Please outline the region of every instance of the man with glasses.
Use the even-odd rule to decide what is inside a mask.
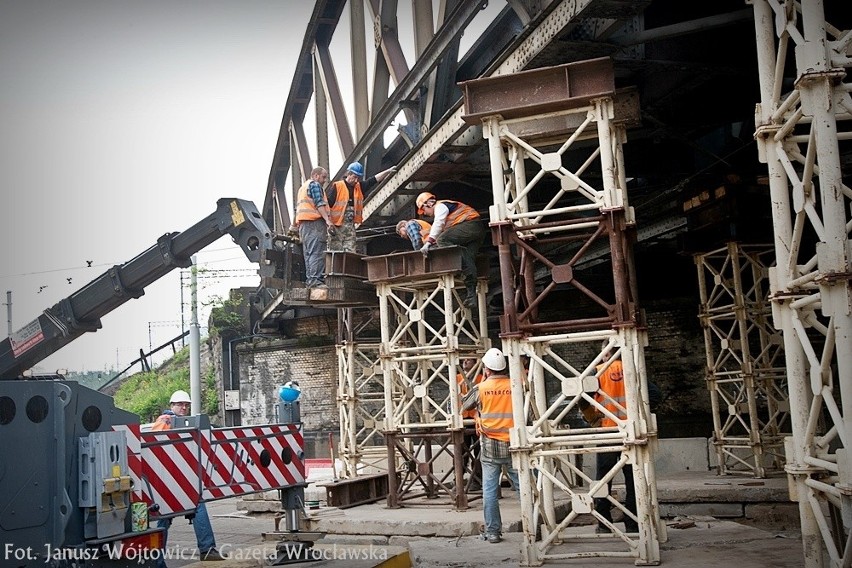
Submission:
[[[197,506],[192,522],[196,538],[201,561],[225,560],[216,548],[215,537],[205,503],[201,502]],[[168,430],[174,427],[174,416],[189,416],[191,409],[191,397],[185,390],[177,390],[172,395],[169,402],[169,409],[164,411],[157,419],[150,430],[154,431]],[[172,518],[158,520],[158,527],[168,530],[172,523]],[[166,568],[164,559],[160,557],[157,568]],[[164,532],[164,550],[166,546],[167,532]]]

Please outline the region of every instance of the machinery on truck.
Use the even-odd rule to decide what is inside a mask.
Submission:
[[[276,268],[267,255],[273,248],[271,232],[252,202],[230,198],[218,200],[216,211],[183,232],[166,234],[144,252],[122,265],[117,265],[44,312],[0,344],[0,566],[61,566],[65,567],[130,566],[153,566],[164,551],[164,536],[154,520],[191,514],[199,502],[279,488],[287,512],[288,530],[298,532],[296,511],[303,499],[304,485],[303,441],[297,409],[279,413],[280,423],[244,428],[211,428],[206,415],[186,417],[183,423],[166,432],[141,432],[139,416],[116,408],[111,397],[59,377],[41,378],[24,377],[24,372],[77,337],[101,327],[100,318],[127,301],[144,295],[144,288],[175,268],[191,266],[191,256],[227,233],[258,266],[260,276],[271,275]]]

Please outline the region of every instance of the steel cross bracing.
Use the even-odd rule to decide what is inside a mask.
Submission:
[[[658,517],[653,452],[657,426],[648,405],[644,350],[648,338],[639,321],[632,265],[633,214],[628,204],[622,149],[626,128],[616,115],[613,98],[611,62],[594,62],[576,69],[564,68],[571,79],[554,84],[600,85],[601,95],[572,100],[573,93],[555,94],[553,112],[523,116],[523,110],[512,108],[512,94],[528,105],[535,97],[520,80],[507,75],[497,105],[504,105],[503,113],[517,116],[509,119],[482,111],[483,132],[489,143],[494,205],[491,209],[491,228],[499,253],[504,310],[500,328],[505,350],[509,355],[515,428],[510,432],[514,463],[519,472],[523,529],[522,560],[523,565],[540,565],[550,560],[590,557],[630,557],[643,564],[658,564],[666,530]],[[598,377],[607,367],[603,354],[610,349],[622,358],[626,391],[626,419],[620,419],[602,406],[607,397],[599,389]],[[593,290],[594,284],[585,284],[578,263],[596,240],[608,241],[612,259],[612,281],[609,290]],[[564,319],[543,322],[538,307],[568,285],[585,297],[585,304],[572,305]],[[636,498],[635,515],[608,495],[607,483],[625,466],[632,468]],[[594,428],[565,420],[585,402],[617,422],[617,428]],[[622,453],[619,461],[597,481],[579,465],[581,458],[607,451]],[[638,533],[630,533],[596,513],[593,498],[608,498],[615,509],[639,524]],[[601,545],[593,551],[576,552],[569,545],[579,539],[592,539]],[[570,148],[585,153],[586,159],[570,168],[562,158]],[[465,107],[476,108],[481,95],[473,81],[466,93]],[[552,277],[540,290],[535,278],[536,264],[546,266]],[[558,247],[575,252],[564,265],[550,261]],[[565,132],[557,140],[552,129],[539,127],[557,117]],[[568,501],[572,507],[566,518],[556,518],[555,502]],[[523,380],[522,355],[530,357],[529,379]],[[610,539],[594,533],[596,524],[610,529]],[[483,87],[486,108],[489,88]],[[580,145],[581,140],[593,140],[595,144]]]
[[[338,453],[344,465],[344,477],[355,477],[366,468],[370,468],[370,472],[376,469],[387,471],[385,441],[382,431],[385,410],[383,377],[379,359],[379,343],[366,344],[348,341],[337,345],[337,354],[339,363],[337,400],[340,414],[340,442]],[[391,393],[394,399],[401,398],[401,391]]]
[[[714,422],[714,443],[717,459],[717,467],[720,474],[749,474],[759,477],[782,471],[784,463],[784,437],[790,434],[788,396],[781,335],[771,324],[771,305],[768,298],[768,271],[775,254],[770,246],[746,245],[730,242],[726,247],[696,256],[701,303],[699,316],[704,332],[707,360],[706,379],[711,398]]]
[[[783,332],[793,435],[786,448],[786,469],[791,481],[792,498],[799,503],[805,566],[848,566],[852,560],[852,469],[847,452],[852,443],[852,252],[850,241],[852,189],[844,184],[840,150],[852,137],[852,103],[849,71],[852,66],[852,30],[840,30],[826,21],[822,1],[783,2],[753,0],[760,92],[755,118],[760,160],[767,164],[773,210],[776,265],[770,272],[771,297],[775,327]]]
[[[367,473],[388,472],[386,441],[383,434],[385,405],[384,379],[381,368],[379,338],[374,336],[374,330],[378,325],[378,311],[375,307],[363,308],[343,308],[338,310],[338,339],[336,348],[338,361],[338,379],[337,400],[340,416],[340,440],[337,454],[343,463],[343,477],[350,478]],[[399,388],[391,391],[391,400],[399,400],[403,394]]]
[[[396,475],[389,474],[389,507],[398,507],[401,500],[416,496],[415,489],[430,497],[445,494],[450,496],[457,509],[467,508],[467,500],[464,490],[465,457],[461,451],[464,427],[461,415],[461,401],[457,375],[462,372],[461,360],[466,357],[478,357],[488,346],[485,312],[485,281],[478,282],[478,308],[474,311],[464,305],[458,291],[464,289],[459,271],[390,280],[376,280],[382,331],[380,353],[384,382],[384,429],[388,463],[396,463],[399,458],[409,466],[398,483]],[[435,470],[438,456],[447,456],[453,466],[443,473]]]
[[[479,284],[479,307],[476,312],[464,306],[458,292],[463,286],[456,286],[454,274],[443,274],[434,279],[420,280],[415,284],[398,282],[377,282],[382,328],[381,359],[386,394],[401,390],[404,396],[396,401],[391,397],[385,396],[385,431],[393,431],[409,428],[443,428],[458,429],[462,427],[456,377],[461,368],[460,361],[466,355],[476,356],[476,352],[481,352],[487,337],[484,309],[484,283]]]

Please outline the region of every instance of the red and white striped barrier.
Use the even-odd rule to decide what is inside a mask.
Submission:
[[[133,480],[134,499],[158,506],[156,515],[166,517],[193,511],[199,501],[210,501],[233,496],[289,487],[305,482],[305,469],[303,457],[303,437],[297,426],[292,424],[283,424],[203,430],[186,428],[173,430],[141,432],[139,424],[113,426],[115,431],[124,431],[127,441],[129,466]]]

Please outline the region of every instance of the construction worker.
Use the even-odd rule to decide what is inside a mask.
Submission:
[[[463,439],[464,445],[463,449],[465,457],[465,467],[470,469],[471,479],[466,487],[467,491],[481,491],[481,467],[479,463],[478,448],[475,448],[477,433],[466,428]],[[482,374],[474,374],[474,370],[477,360],[469,357],[462,360],[462,372],[457,374],[456,380],[459,387],[459,393],[462,400],[472,389],[476,389],[483,378]],[[475,407],[461,411],[462,418],[476,420],[478,413]]]
[[[325,270],[325,253],[327,245],[328,235],[332,235],[336,230],[335,226],[332,221],[329,208],[325,200],[325,195],[322,187],[328,180],[328,171],[320,166],[312,170],[310,179],[305,182],[298,190],[297,197],[295,224],[298,228],[304,254],[306,277],[306,287],[311,288],[325,288],[324,274]]]
[[[396,171],[395,165],[369,178],[364,179],[364,166],[358,162],[354,162],[348,165],[344,178],[329,186],[326,192],[326,197],[330,210],[330,218],[336,229],[335,233],[330,235],[328,246],[329,250],[336,251],[356,252],[356,228],[364,221],[362,216],[364,197],[377,183],[381,182]]]
[[[216,548],[215,536],[205,503],[201,502],[197,505],[192,522],[196,538],[199,555],[202,561],[216,561],[225,559]],[[177,390],[170,396],[169,409],[164,411],[156,420],[151,428],[152,431],[169,430],[174,426],[174,416],[188,416],[191,408],[191,397],[185,390]],[[166,549],[167,532],[172,523],[172,518],[158,520],[158,526],[165,529],[163,549]],[[166,568],[165,559],[161,556],[158,560],[158,568]]]
[[[396,231],[399,236],[410,241],[414,250],[419,250],[423,245],[423,243],[428,236],[431,229],[431,224],[425,221],[417,219],[399,221],[396,226]]]
[[[626,404],[623,365],[619,354],[612,355],[610,344],[607,340],[603,347],[603,362],[597,366],[599,386],[599,391],[594,398],[609,412],[620,420],[626,420]],[[596,479],[602,479],[620,460],[620,452],[602,452],[596,454]],[[636,513],[635,491],[632,464],[625,464],[622,469],[626,492],[626,507],[635,517]],[[612,503],[606,498],[594,498],[595,511],[611,525],[613,521],[611,513]],[[598,412],[599,416],[595,416],[590,423],[598,422],[600,427],[618,427],[617,422],[605,414]],[[626,532],[638,533],[638,523],[626,513],[624,519]],[[599,522],[595,532],[608,533],[612,532],[611,528],[603,523]],[[612,479],[608,484],[608,495],[612,489]]]
[[[491,347],[482,357],[483,377],[477,388],[478,396],[469,396],[465,398],[462,409],[467,410],[478,405],[480,436],[480,458],[482,469],[483,508],[485,529],[484,537],[490,543],[499,543],[502,539],[502,522],[498,499],[500,479],[505,468],[514,490],[519,488],[518,474],[513,466],[509,451],[509,430],[514,426],[513,417],[510,378],[502,372],[506,370],[506,360],[501,350]]]
[[[437,200],[432,193],[424,192],[416,197],[417,214],[433,217],[432,226],[429,234],[420,250],[426,256],[431,247],[455,245],[461,247],[462,269],[467,294],[463,304],[469,307],[476,306],[476,256],[484,238],[485,229],[476,210],[461,202],[450,200]]]

